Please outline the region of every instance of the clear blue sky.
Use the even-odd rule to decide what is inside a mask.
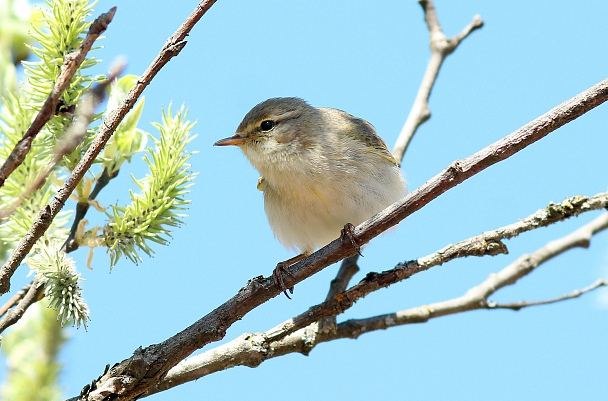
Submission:
[[[101,374],[106,363],[113,364],[127,358],[138,347],[160,342],[193,322],[235,294],[252,276],[269,275],[277,262],[292,256],[274,239],[264,216],[261,193],[255,189],[258,175],[237,148],[213,148],[215,140],[231,135],[246,112],[261,100],[278,96],[299,96],[314,105],[340,108],[371,122],[391,148],[405,120],[429,58],[427,31],[418,2],[397,0],[378,3],[366,1],[218,1],[193,31],[183,52],[162,71],[145,92],[146,108],[140,127],[152,131],[149,121],[159,121],[161,106],[187,104],[199,136],[191,145],[193,170],[199,172],[186,225],[174,233],[171,247],[155,247],[156,257],[136,266],[124,259],[110,274],[108,257],[97,250],[92,272],[85,269],[86,249],[76,254],[85,277],[84,294],[93,313],[88,332],[73,329],[62,359],[65,365],[61,380],[69,397]],[[218,400],[256,399],[302,401],[311,399],[392,400],[538,400],[605,399],[608,310],[599,292],[569,302],[519,311],[477,311],[365,335],[356,340],[342,340],[320,345],[307,357],[297,354],[271,360],[254,369],[239,366],[149,398],[155,400],[201,399]],[[437,0],[436,5],[443,28],[449,37],[457,33],[479,13],[486,26],[469,37],[444,65],[430,101],[432,117],[417,134],[403,162],[410,189],[418,187],[456,159],[466,157],[608,76],[608,2],[453,1]],[[376,239],[366,248],[357,281],[369,271],[387,270],[399,262],[422,257],[449,244],[522,219],[551,202],[575,195],[592,195],[608,189],[608,105],[604,105],[512,157],[453,189],[400,224],[394,232]],[[421,274],[361,300],[341,320],[396,311],[456,297],[527,252],[531,252],[598,216],[594,213],[508,241],[510,255],[491,258],[459,260]],[[117,14],[97,55],[105,61],[98,71],[105,71],[116,56],[123,55],[129,59],[128,73],[140,75],[173,31],[194,8],[197,1],[152,1],[101,0],[95,8],[96,14],[117,5]],[[558,296],[586,286],[608,273],[608,235],[597,235],[589,250],[574,250],[545,265],[514,287],[502,290],[491,299],[498,301],[537,300]],[[277,296],[230,328],[226,341],[246,332],[264,331],[321,301],[338,267],[332,266],[296,287],[293,301]],[[126,202],[129,173],[142,176],[144,164],[138,161],[122,170],[120,180],[100,198],[103,203]]]

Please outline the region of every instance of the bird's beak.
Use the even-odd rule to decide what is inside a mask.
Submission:
[[[215,145],[213,146],[222,146],[235,145],[237,146],[242,144],[248,141],[250,139],[242,136],[237,133],[230,137],[219,140],[213,144]]]

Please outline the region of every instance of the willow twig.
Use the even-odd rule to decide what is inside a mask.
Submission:
[[[95,85],[92,89],[88,90],[82,101],[76,109],[75,116],[75,120],[70,126],[58,142],[54,153],[53,160],[39,173],[37,178],[28,186],[24,188],[23,192],[7,209],[0,211],[0,222],[4,219],[12,214],[31,194],[42,186],[57,164],[61,161],[63,157],[73,152],[76,148],[84,139],[87,133],[88,126],[93,119],[95,109],[105,98],[105,93],[107,86],[111,84],[123,70],[125,65],[122,62],[115,65],[112,69],[107,79]]]
[[[20,166],[28,153],[34,139],[47,122],[54,116],[62,94],[68,87],[73,77],[89,52],[93,44],[101,34],[105,31],[112,20],[116,11],[116,7],[112,7],[108,12],[100,15],[91,25],[87,34],[78,49],[66,56],[59,75],[51,92],[47,98],[30,126],[22,138],[15,146],[11,153],[0,169],[0,187],[3,186],[6,180],[15,169]]]

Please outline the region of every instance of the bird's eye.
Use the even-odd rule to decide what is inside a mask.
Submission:
[[[275,122],[271,120],[265,120],[261,122],[260,127],[262,131],[266,132],[271,130],[275,126]]]

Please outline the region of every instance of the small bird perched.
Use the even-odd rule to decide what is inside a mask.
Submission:
[[[257,105],[247,113],[233,136],[217,141],[214,146],[237,145],[261,175],[258,181],[258,189],[264,193],[264,205],[269,224],[276,238],[289,250],[299,250],[300,255],[278,264],[272,276],[287,296],[282,274],[288,266],[298,261],[345,233],[357,248],[352,232],[352,227],[361,223],[403,197],[406,192],[405,182],[398,164],[371,124],[340,110],[331,108],[314,108],[300,98],[271,98]]]

